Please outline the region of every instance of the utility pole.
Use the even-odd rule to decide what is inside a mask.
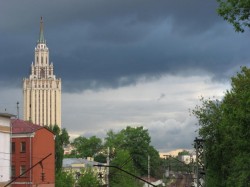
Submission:
[[[196,151],[196,181],[197,187],[205,187],[205,164],[204,147],[204,141],[203,139],[199,139],[196,137],[195,141],[194,139],[194,144]]]
[[[107,151],[107,164],[109,167],[110,163],[110,149],[108,146]],[[109,187],[109,168],[108,166],[106,171],[107,171],[106,179],[107,187]]]
[[[166,177],[169,177],[170,175],[170,160],[169,159],[170,155],[162,155],[164,156],[166,161],[167,161],[168,166],[165,172]],[[165,168],[166,168],[166,167],[165,166]]]
[[[150,183],[150,155],[148,155],[148,180]],[[149,187],[149,183],[148,186]]]
[[[17,119],[19,119],[19,102],[17,101],[16,105],[17,103]]]

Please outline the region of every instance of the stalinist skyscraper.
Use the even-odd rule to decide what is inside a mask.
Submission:
[[[49,62],[49,50],[46,44],[46,39],[45,41],[44,34],[43,20],[41,17],[40,26],[40,32],[36,47],[35,48],[34,61],[31,65],[31,70],[29,78],[24,78],[23,82],[24,114],[24,120],[30,121],[36,124],[42,125],[57,125],[61,128],[61,79],[56,78],[53,71],[53,64]]]

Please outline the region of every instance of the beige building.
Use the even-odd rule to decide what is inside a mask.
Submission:
[[[34,61],[31,65],[31,72],[29,78],[24,78],[23,81],[24,113],[24,120],[30,121],[36,124],[43,125],[57,125],[61,128],[61,79],[56,78],[54,72],[53,63],[49,63],[49,50],[46,44],[44,37],[43,21],[41,17],[40,26],[40,30],[39,39],[35,48]]]

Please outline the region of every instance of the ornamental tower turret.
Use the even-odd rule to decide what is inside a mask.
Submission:
[[[31,121],[36,124],[42,125],[57,125],[61,128],[61,79],[56,78],[54,72],[53,63],[49,63],[49,50],[46,44],[46,40],[44,38],[44,29],[43,20],[41,16],[39,38],[36,45],[35,50],[34,61],[31,65],[31,70],[29,78],[23,78],[23,83],[24,113],[24,120]]]

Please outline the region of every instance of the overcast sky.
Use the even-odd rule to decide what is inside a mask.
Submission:
[[[117,131],[129,126],[143,126],[148,129],[152,140],[152,145],[161,152],[180,148],[190,149],[197,132],[196,119],[190,115],[189,110],[199,103],[199,96],[222,98],[226,90],[230,88],[230,77],[238,71],[242,65],[248,65],[250,61],[249,49],[250,45],[248,30],[243,34],[234,32],[234,28],[217,15],[216,11],[217,5],[216,0],[203,1],[199,0],[75,0],[45,0],[41,1],[27,0],[0,1],[0,111],[7,109],[8,112],[16,113],[16,102],[19,101],[22,109],[22,78],[28,77],[31,64],[34,58],[34,50],[39,34],[40,16],[44,18],[44,33],[50,52],[50,59],[54,64],[55,74],[62,79],[63,94],[62,99],[62,124],[74,138],[80,134],[88,137],[92,135],[104,137],[107,131],[111,129]]]

